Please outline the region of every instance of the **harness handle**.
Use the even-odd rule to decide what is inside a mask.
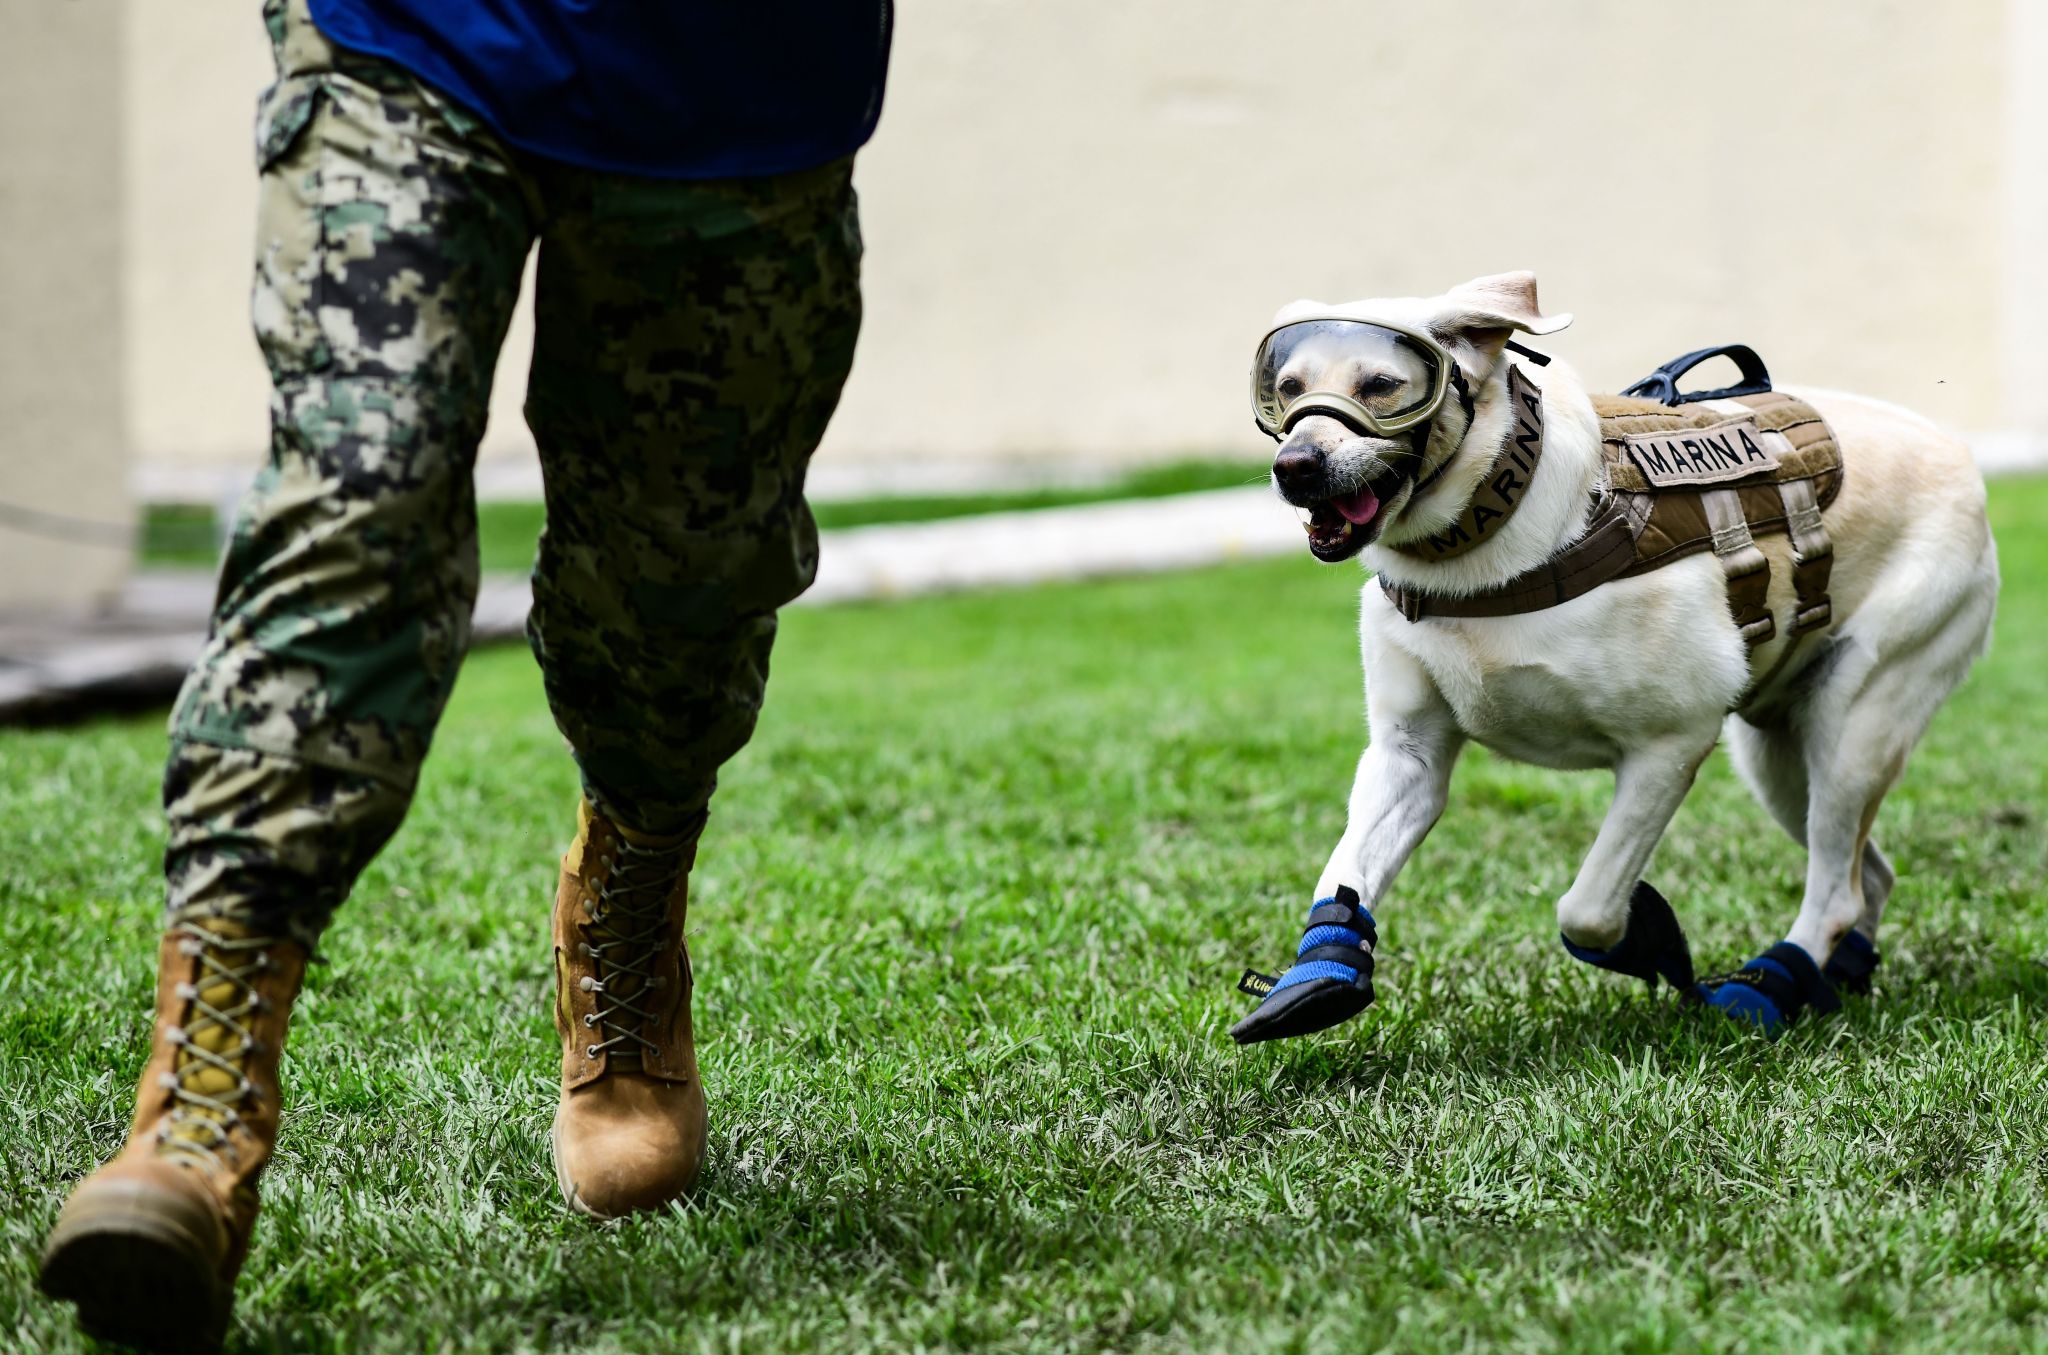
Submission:
[[[1772,388],[1768,373],[1758,354],[1746,345],[1730,344],[1696,350],[1666,363],[1622,392],[1624,396],[1649,399],[1668,405],[1674,405],[1770,392]],[[1737,384],[1719,389],[1682,393],[1678,389],[1678,380],[1700,363],[1722,355],[1735,362],[1741,379]]]

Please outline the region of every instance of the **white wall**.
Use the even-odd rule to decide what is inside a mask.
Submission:
[[[143,459],[246,460],[259,456],[267,440],[267,375],[251,334],[248,310],[253,249],[256,179],[253,121],[258,95],[270,80],[272,62],[256,0],[124,1],[129,17],[119,58],[131,97],[125,118],[126,216],[123,239],[128,268],[123,341],[132,378],[128,433]]]
[[[1739,338],[1756,345],[1783,380],[1855,388],[1911,404],[1960,429],[2048,432],[2037,366],[2012,355],[2048,294],[2021,218],[2041,202],[2042,100],[2018,77],[2043,65],[2020,37],[2031,0],[1994,0],[1647,5],[1616,0],[1441,0],[1405,7],[1308,0],[1278,6],[1231,0],[914,0],[904,6],[883,129],[859,167],[869,243],[869,328],[825,456],[832,460],[1049,456],[1144,457],[1260,445],[1244,409],[1243,371],[1259,327],[1282,301],[1433,290],[1481,272],[1535,267],[1546,303],[1580,318],[1553,346],[1608,388],[1691,346]],[[264,384],[245,318],[252,187],[248,121],[268,60],[254,5],[129,3],[126,341],[130,438],[148,463],[249,462],[264,440]],[[505,363],[490,446],[516,451],[523,347],[517,330]]]
[[[71,608],[101,603],[118,587],[130,559],[122,528],[130,519],[123,423],[125,371],[118,339],[123,288],[119,157],[123,87],[116,64],[102,58],[118,44],[120,11],[102,5],[0,0],[0,285],[0,608]]]
[[[1255,441],[1244,406],[1243,371],[1258,328],[1282,301],[1430,291],[1479,273],[1534,267],[1547,305],[1577,312],[1579,324],[1554,344],[1608,388],[1689,347],[1747,339],[1789,380],[1850,387],[1899,399],[1963,427],[1997,426],[2007,413],[1995,351],[2000,288],[2001,6],[1995,3],[1723,3],[1711,7],[1566,0],[1535,4],[1448,0],[1410,7],[1300,0],[1282,6],[1206,0],[1104,6],[1084,0],[954,0],[904,11],[891,106],[862,174],[873,245],[873,323],[835,444],[846,453],[1083,450],[1111,454]]]

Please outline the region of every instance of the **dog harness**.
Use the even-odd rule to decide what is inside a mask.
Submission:
[[[1583,595],[1609,580],[1641,574],[1711,549],[1724,567],[1733,619],[1751,650],[1774,637],[1778,628],[1767,601],[1771,567],[1755,538],[1783,533],[1792,541],[1795,602],[1787,629],[1794,638],[1825,628],[1832,621],[1828,587],[1833,551],[1821,515],[1839,492],[1844,471],[1839,444],[1813,406],[1770,388],[1768,375],[1753,350],[1734,345],[1687,353],[1617,396],[1592,396],[1600,424],[1606,474],[1583,535],[1543,563],[1493,588],[1457,597],[1426,594],[1379,576],[1381,590],[1410,623],[1429,617],[1493,617],[1540,611]],[[1507,377],[1515,424],[1474,498],[1454,524],[1420,541],[1389,548],[1425,561],[1450,559],[1490,539],[1518,505],[1544,448],[1541,392],[1513,365]],[[1698,363],[1723,354],[1736,360],[1744,380],[1726,389],[1680,394],[1676,381]]]

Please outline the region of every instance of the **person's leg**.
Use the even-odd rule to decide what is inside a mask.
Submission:
[[[253,318],[274,382],[270,456],[241,508],[223,565],[211,635],[174,711],[166,782],[168,911],[160,959],[157,1027],[127,1149],[75,1191],[52,1235],[42,1274],[46,1289],[77,1301],[89,1330],[154,1345],[203,1344],[224,1325],[278,1121],[278,1059],[288,1012],[312,945],[361,870],[397,827],[466,645],[477,570],[471,473],[492,371],[535,224],[532,203],[504,148],[395,68],[330,49],[294,1],[269,7],[280,73],[259,114],[261,185]]]
[[[707,805],[718,768],[750,738],[765,685],[777,609],[807,588],[816,570],[817,532],[802,492],[808,462],[840,397],[860,323],[859,237],[848,162],[801,174],[703,185],[582,177],[542,241],[537,298],[537,345],[526,410],[542,454],[548,504],[529,630],[557,722],[574,750],[594,806],[645,832],[674,831]]]
[[[602,1216],[655,1207],[690,1188],[702,1157],[704,1112],[690,1033],[688,961],[681,945],[686,875],[718,770],[750,738],[763,697],[778,608],[801,593],[816,572],[817,530],[803,498],[804,474],[849,370],[860,317],[858,231],[848,163],[767,179],[686,185],[576,175],[551,194],[539,266],[536,354],[526,407],[546,473],[548,519],[537,566],[529,630],[555,716],[581,767],[587,803],[577,843],[566,860],[554,918],[564,1085],[553,1141],[559,1180],[571,1206]]]

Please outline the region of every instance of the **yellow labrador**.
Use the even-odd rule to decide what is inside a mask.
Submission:
[[[1578,958],[1698,996],[1770,1028],[1835,1004],[1835,989],[1867,985],[1893,871],[1871,836],[1873,819],[1921,733],[1988,641],[1999,577],[1981,479],[1968,449],[1914,413],[1873,399],[1818,390],[1793,392],[1821,415],[1841,452],[1840,488],[1821,516],[1833,549],[1829,625],[1794,636],[1793,542],[1785,534],[1755,536],[1769,566],[1774,638],[1751,646],[1731,613],[1729,570],[1707,550],[1534,609],[1500,616],[1406,615],[1378,582],[1364,588],[1361,627],[1370,738],[1350,793],[1348,826],[1320,877],[1297,964],[1277,981],[1246,977],[1263,1002],[1232,1031],[1243,1042],[1300,1034],[1344,1020],[1371,1001],[1372,910],[1445,807],[1452,766],[1467,739],[1539,766],[1613,771],[1613,805],[1556,914],[1565,943]],[[1477,278],[1440,296],[1284,308],[1261,356],[1253,387],[1261,419],[1281,442],[1273,471],[1277,490],[1307,516],[1310,550],[1327,562],[1358,556],[1400,595],[1426,599],[1471,598],[1543,569],[1587,534],[1613,476],[1593,401],[1566,364],[1528,362],[1512,334],[1549,332],[1570,319],[1542,314],[1532,273]],[[1640,877],[1696,772],[1723,733],[1758,800],[1809,853],[1804,899],[1786,939],[1734,975],[1696,984],[1676,919]],[[1441,559],[1417,547],[1467,526],[1506,490],[1513,502],[1480,541]],[[1529,420],[1540,420],[1540,460],[1520,453]]]

